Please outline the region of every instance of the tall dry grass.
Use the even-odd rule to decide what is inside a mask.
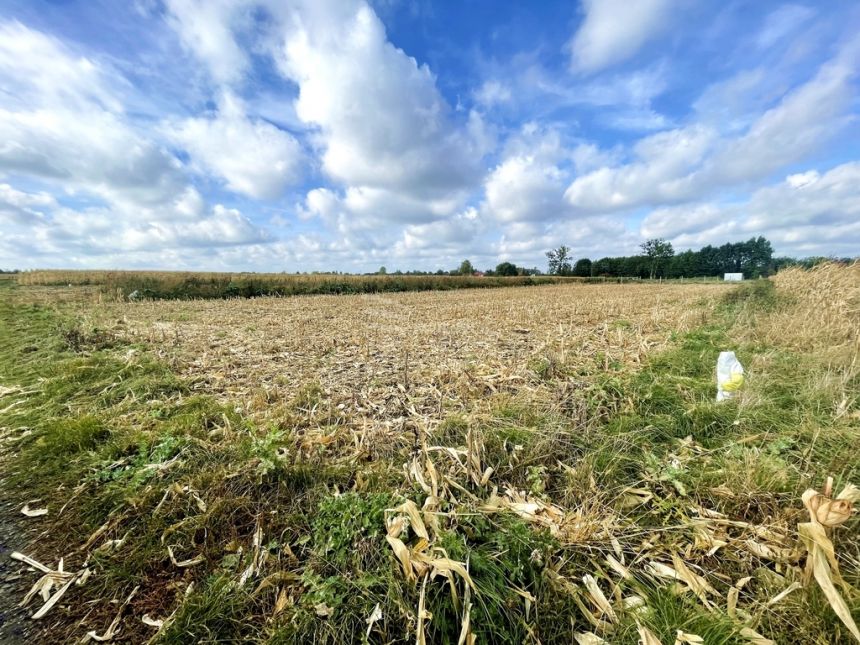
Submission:
[[[123,300],[136,291],[141,298],[178,300],[316,294],[338,294],[446,290],[466,288],[487,288],[544,284],[578,281],[582,278],[549,276],[488,277],[480,276],[418,275],[356,275],[322,274],[236,273],[146,271],[85,271],[39,270],[18,274],[18,284],[39,286],[94,285],[109,299]]]
[[[779,307],[768,319],[765,328],[775,343],[783,345],[789,344],[799,348],[825,348],[839,352],[847,352],[855,358],[860,348],[860,261],[847,266],[833,263],[821,264],[811,269],[791,268],[780,272],[772,279],[779,294],[790,299],[790,306]]]

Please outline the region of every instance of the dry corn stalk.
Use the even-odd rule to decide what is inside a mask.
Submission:
[[[460,609],[460,602],[455,581],[455,575],[464,581],[466,590],[464,598],[466,605],[462,619],[461,638],[466,643],[472,643],[474,639],[469,626],[470,592],[474,584],[468,572],[466,564],[450,559],[444,549],[437,547],[431,548],[431,540],[435,537],[429,534],[420,512],[414,502],[408,500],[399,506],[387,512],[397,514],[386,518],[387,540],[394,552],[408,581],[415,582],[420,578],[421,586],[416,633],[416,644],[425,644],[424,621],[432,619],[432,615],[424,609],[424,605],[427,581],[439,575],[447,580],[455,609]],[[409,548],[400,537],[408,525],[418,540]]]
[[[834,547],[830,537],[832,528],[845,522],[853,513],[853,504],[860,496],[860,491],[850,483],[834,500],[830,497],[832,490],[832,478],[828,478],[823,494],[810,488],[803,493],[802,500],[810,515],[810,521],[798,524],[798,532],[808,553],[804,579],[807,584],[810,578],[814,577],[834,611],[855,638],[860,642],[860,633],[848,607],[834,583],[839,583],[845,590],[850,589],[840,575]]]
[[[205,561],[205,557],[203,555],[199,555],[194,558],[178,561],[175,556],[172,544],[167,547],[168,554],[173,565],[178,568],[184,568],[194,566]]]
[[[637,622],[637,629],[639,633],[640,637],[640,641],[641,645],[662,645],[661,641],[654,635],[652,631],[643,625]]]
[[[28,517],[37,517],[45,515],[48,513],[48,508],[30,509],[29,505],[25,505],[21,510],[22,514]]]
[[[10,557],[26,564],[40,571],[44,574],[33,586],[25,596],[19,606],[26,606],[37,593],[41,595],[44,605],[31,616],[32,619],[37,620],[45,616],[75,582],[81,583],[89,577],[89,569],[85,568],[77,572],[64,572],[63,559],[60,559],[56,571],[29,557],[18,552],[13,552]],[[51,593],[55,587],[55,592]]]

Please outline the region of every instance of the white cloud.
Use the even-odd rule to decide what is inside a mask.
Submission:
[[[240,80],[249,67],[248,56],[235,40],[233,30],[240,23],[248,4],[229,0],[166,0],[169,21],[180,36],[183,45],[201,59],[205,60],[214,79],[222,83],[232,83]]]
[[[667,27],[674,2],[670,0],[638,0],[634,2],[627,0],[583,0],[584,19],[570,43],[572,54],[572,69],[582,72],[592,73],[629,59],[645,44],[660,34]]]
[[[565,191],[568,201],[577,208],[587,211],[603,212],[696,199],[728,186],[741,186],[765,178],[778,169],[804,159],[831,139],[852,120],[848,112],[854,92],[852,84],[855,73],[854,50],[849,48],[821,67],[813,78],[786,94],[779,103],[756,118],[745,131],[724,135],[714,124],[701,122],[649,136],[638,141],[633,147],[631,160],[625,164],[603,167],[576,178]]]
[[[604,73],[585,79],[576,79],[548,68],[532,58],[520,55],[505,63],[492,66],[488,72],[489,80],[485,81],[475,96],[479,102],[494,99],[497,91],[508,97],[503,105],[507,113],[524,113],[534,120],[555,120],[561,113],[568,127],[574,128],[577,124],[571,121],[571,114],[594,113],[601,124],[617,130],[646,131],[668,127],[671,120],[653,108],[653,101],[668,89],[668,66],[663,62],[640,69],[615,73]],[[497,88],[498,78],[505,78],[504,85]]]
[[[609,255],[615,256],[635,252],[640,239],[639,235],[629,230],[621,220],[596,216],[588,217],[567,218],[546,222],[517,222],[503,226],[501,238],[492,247],[497,257],[509,259],[519,264],[531,265],[537,261],[541,268],[545,267],[545,252],[563,243],[570,247],[573,258],[587,257],[593,259]]]
[[[189,183],[184,166],[160,142],[140,133],[122,102],[129,83],[111,67],[76,52],[54,38],[16,23],[0,23],[0,86],[14,97],[0,108],[0,174],[8,175],[9,183],[0,183],[0,217],[5,225],[2,251],[30,265],[42,259],[63,267],[77,262],[76,258],[106,258],[121,252],[149,256],[167,249],[252,243],[267,239],[265,234],[239,211],[219,205],[210,208],[199,191]],[[278,138],[259,123],[247,121],[229,106],[220,122],[201,133],[222,147],[225,158],[238,151],[245,153],[249,172],[261,175],[254,187],[262,191],[274,181],[269,174],[281,170],[272,158],[260,154]],[[252,138],[256,154],[253,166],[245,141]],[[47,189],[23,190],[17,181]]]
[[[393,256],[409,258],[423,251],[427,252],[431,255],[446,254],[451,257],[468,253],[473,250],[471,244],[475,237],[487,228],[476,208],[469,208],[453,217],[425,224],[411,225],[406,227],[403,232],[402,237],[393,247]]]
[[[300,86],[295,111],[301,120],[320,129],[323,169],[334,180],[346,185],[380,188],[426,196],[467,187],[479,177],[484,143],[473,129],[456,126],[449,106],[437,90],[432,72],[386,40],[384,25],[364,2],[317,2],[300,8],[289,15],[279,61],[281,71]]]
[[[56,200],[50,195],[44,192],[30,193],[19,190],[6,183],[0,183],[0,220],[9,225],[15,224],[25,226],[44,219],[44,212],[46,208],[56,207]]]
[[[593,143],[578,143],[571,151],[571,158],[575,166],[577,173],[583,174],[600,167],[605,166],[613,165],[618,162],[619,150],[603,150]]]
[[[797,173],[786,177],[786,181],[792,188],[800,188],[815,183],[820,177],[819,171],[814,170],[813,170],[802,173]]]
[[[259,242],[266,238],[265,234],[238,211],[216,204],[208,216],[188,222],[152,222],[139,226],[130,226],[121,231],[115,247],[134,251],[139,250],[202,246],[208,247]]]
[[[8,220],[0,250],[9,253],[8,257],[17,257],[28,269],[46,261],[55,266],[68,266],[76,263],[75,256],[86,257],[89,266],[105,266],[104,259],[123,253],[121,264],[126,265],[140,258],[168,252],[173,249],[215,248],[264,242],[268,240],[268,235],[237,210],[215,205],[211,210],[195,213],[193,218],[173,217],[152,218],[147,216],[134,218],[118,212],[116,208],[93,207],[78,210],[63,206],[42,193],[23,193],[0,184],[0,221]],[[10,208],[9,201],[18,205]]]
[[[218,112],[212,117],[200,117],[169,123],[165,127],[168,136],[185,149],[202,169],[223,179],[231,190],[259,199],[273,199],[281,195],[286,186],[299,180],[306,160],[299,142],[294,136],[265,121],[249,118],[241,101],[230,93],[225,93],[221,100]]]
[[[508,85],[498,80],[492,79],[484,82],[474,93],[475,100],[480,104],[488,107],[509,102],[512,97],[511,91]]]
[[[651,212],[641,224],[642,237],[667,237],[679,245],[695,247],[710,243],[724,243],[727,239],[742,238],[764,234],[773,241],[778,252],[802,255],[841,252],[855,256],[860,245],[860,162],[850,162],[836,167],[822,174],[815,170],[789,175],[781,182],[758,189],[746,200],[727,203],[696,203],[660,208]]]
[[[757,48],[766,49],[788,36],[810,21],[816,12],[805,5],[787,4],[777,8],[767,16],[765,23],[756,40]]]
[[[597,169],[575,179],[566,190],[565,197],[575,208],[587,211],[611,211],[631,208],[654,202],[684,200],[691,192],[692,179],[690,175],[701,163],[712,149],[717,137],[712,129],[701,126],[690,126],[663,132],[642,139],[633,147],[633,161],[623,165]]]
[[[94,109],[87,113],[69,111],[57,105],[16,112],[0,109],[0,170],[31,176],[57,183],[69,191],[85,190],[109,200],[119,200],[151,205],[170,200],[182,192],[185,183],[179,162],[156,144],[141,137],[115,115]]]
[[[0,170],[54,182],[70,192],[85,190],[107,199],[149,205],[172,200],[183,191],[185,185],[179,162],[157,144],[139,135],[128,123],[113,87],[124,85],[124,81],[92,60],[74,53],[55,39],[16,23],[3,23],[0,27],[0,80],[16,98],[0,109]]]
[[[241,82],[247,60],[234,51],[243,23],[235,27],[236,17],[262,10],[268,21],[255,53],[269,53],[284,78],[298,88],[293,115],[307,128],[309,141],[320,156],[321,169],[331,184],[310,190],[297,212],[301,219],[319,218],[332,232],[344,236],[342,244],[354,247],[360,243],[376,249],[398,238],[397,226],[419,226],[454,218],[483,175],[483,156],[494,144],[493,133],[478,112],[455,113],[438,90],[433,72],[388,41],[384,25],[364,0],[299,1],[292,3],[246,0],[228,6],[219,2],[196,23],[196,12],[186,9],[173,21],[184,42],[227,42],[226,47],[191,46],[196,55],[208,65],[217,81],[234,86]],[[186,120],[184,128],[173,128],[198,165],[226,179],[229,186],[255,197],[275,191],[260,190],[269,186],[271,161],[268,156],[253,168],[242,162],[264,143],[261,136],[247,146],[248,155],[215,125],[222,115],[213,120]],[[237,150],[236,159],[223,160],[223,149]],[[286,157],[286,149],[273,152],[271,159]]]
[[[786,95],[780,103],[760,116],[743,136],[730,141],[713,160],[706,173],[711,173],[717,181],[728,182],[763,178],[778,168],[802,159],[833,137],[854,118],[846,114],[856,90],[852,85],[857,69],[856,53],[849,50],[837,58],[823,65],[812,79]]]
[[[554,164],[546,162],[532,155],[509,157],[491,172],[485,184],[486,200],[486,209],[498,219],[504,222],[511,222],[527,220],[542,220],[556,218],[570,209],[563,199],[564,183],[564,174]]]
[[[25,109],[34,104],[62,104],[66,109],[87,108],[94,104],[103,109],[121,111],[120,93],[116,86],[124,86],[122,79],[99,62],[74,52],[57,39],[27,27],[18,22],[0,22],[0,75],[2,79],[3,105],[6,109]]]

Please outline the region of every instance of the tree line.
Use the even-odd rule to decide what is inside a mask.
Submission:
[[[674,278],[721,277],[726,273],[742,273],[745,278],[765,277],[789,266],[799,266],[810,268],[825,261],[851,263],[854,259],[818,256],[800,259],[774,256],[771,242],[761,235],[745,241],[724,244],[720,246],[707,245],[697,251],[691,250],[676,253],[671,243],[661,238],[650,239],[640,244],[640,254],[629,256],[605,257],[595,260],[585,257],[576,259],[569,246],[562,245],[546,253],[548,264],[546,274],[551,275],[585,277],[616,277],[650,279]],[[532,276],[543,274],[538,268],[526,268],[507,261],[499,263],[494,269],[479,270],[466,258],[457,268],[433,272],[411,271],[396,271],[393,275],[475,275],[498,276]],[[386,274],[386,268],[382,267],[375,273]]]
[[[574,261],[569,247],[563,245],[547,252],[548,272],[554,275],[620,277],[636,277],[645,279],[710,277],[721,276],[726,273],[742,273],[746,279],[770,275],[780,268],[798,262],[791,258],[774,258],[772,245],[766,238],[759,236],[745,241],[725,244],[721,246],[708,245],[696,251],[688,250],[676,254],[671,243],[661,238],[650,239],[640,245],[641,253],[633,256],[605,257],[595,260],[583,258]]]

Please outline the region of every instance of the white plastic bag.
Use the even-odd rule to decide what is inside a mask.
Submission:
[[[718,402],[732,398],[744,383],[744,370],[733,351],[722,351],[719,356],[716,370],[718,391],[716,399]]]

